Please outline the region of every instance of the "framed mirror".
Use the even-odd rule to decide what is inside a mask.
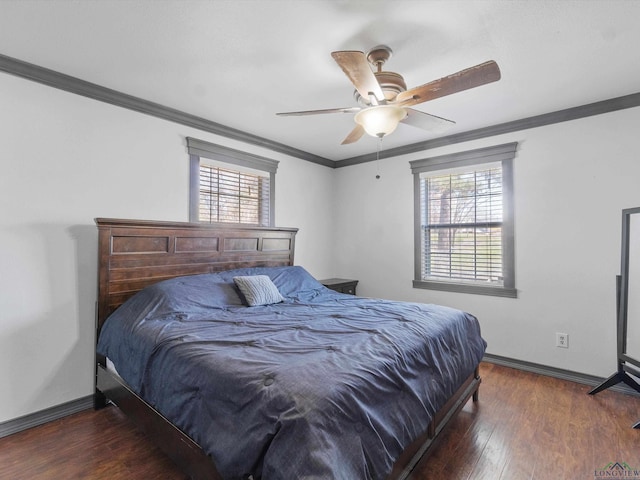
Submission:
[[[640,338],[640,207],[622,210],[621,274],[617,278],[617,362],[618,366],[617,371],[601,384],[588,393],[592,395],[621,382],[623,382],[640,393]],[[640,421],[633,426],[640,429]]]
[[[627,220],[628,239],[626,248],[627,252],[626,270],[622,276],[621,304],[625,309],[623,315],[626,331],[624,337],[623,353],[625,361],[640,369],[640,245],[640,208],[629,210],[626,216]]]

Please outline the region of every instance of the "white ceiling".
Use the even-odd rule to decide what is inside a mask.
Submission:
[[[419,105],[417,109],[457,121],[447,135],[640,92],[640,0],[471,0],[451,1],[406,0],[386,1],[364,0],[341,1],[315,0],[83,0],[0,0],[0,53],[176,109],[336,161],[377,151],[377,139],[365,136],[355,144],[341,147],[340,142],[354,126],[352,113],[297,117],[276,117],[275,112],[354,106],[353,87],[329,54],[335,50],[367,50],[378,44],[388,44],[395,52],[384,68],[402,74],[410,88],[489,60],[496,60],[503,74],[500,81]],[[436,135],[402,124],[382,142],[385,149],[433,139]]]

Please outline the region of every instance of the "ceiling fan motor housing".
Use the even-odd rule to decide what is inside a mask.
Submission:
[[[399,73],[384,71],[380,71],[376,72],[373,72],[384,94],[386,101],[393,101],[400,92],[406,91],[407,87],[403,77]],[[354,89],[354,97],[360,106],[368,106],[371,104],[370,99],[363,99],[358,91]]]
[[[382,65],[392,56],[392,52],[391,48],[385,45],[379,45],[370,49],[366,56],[367,60],[375,69],[374,74],[383,92],[386,102],[393,101],[400,92],[405,91],[407,87],[403,77],[398,73],[387,71],[382,71]],[[354,90],[354,97],[358,104],[365,107],[371,105],[371,98],[363,99],[357,90]]]

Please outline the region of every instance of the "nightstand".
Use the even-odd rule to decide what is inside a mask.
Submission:
[[[347,294],[356,295],[356,287],[358,283],[358,280],[345,279],[337,278],[331,278],[318,281],[323,284],[323,285],[333,290],[338,292]]]

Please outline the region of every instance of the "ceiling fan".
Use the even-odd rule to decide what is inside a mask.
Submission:
[[[385,45],[379,45],[370,50],[366,55],[360,51],[336,51],[331,54],[355,87],[354,97],[359,106],[352,107],[276,113],[281,116],[296,116],[335,113],[355,113],[356,126],[341,143],[348,144],[356,142],[366,133],[380,138],[393,132],[400,122],[423,129],[432,130],[455,122],[410,108],[414,105],[496,81],[500,79],[500,70],[495,61],[489,61],[408,90],[402,76],[398,73],[382,70],[382,66],[392,56],[392,49]]]

